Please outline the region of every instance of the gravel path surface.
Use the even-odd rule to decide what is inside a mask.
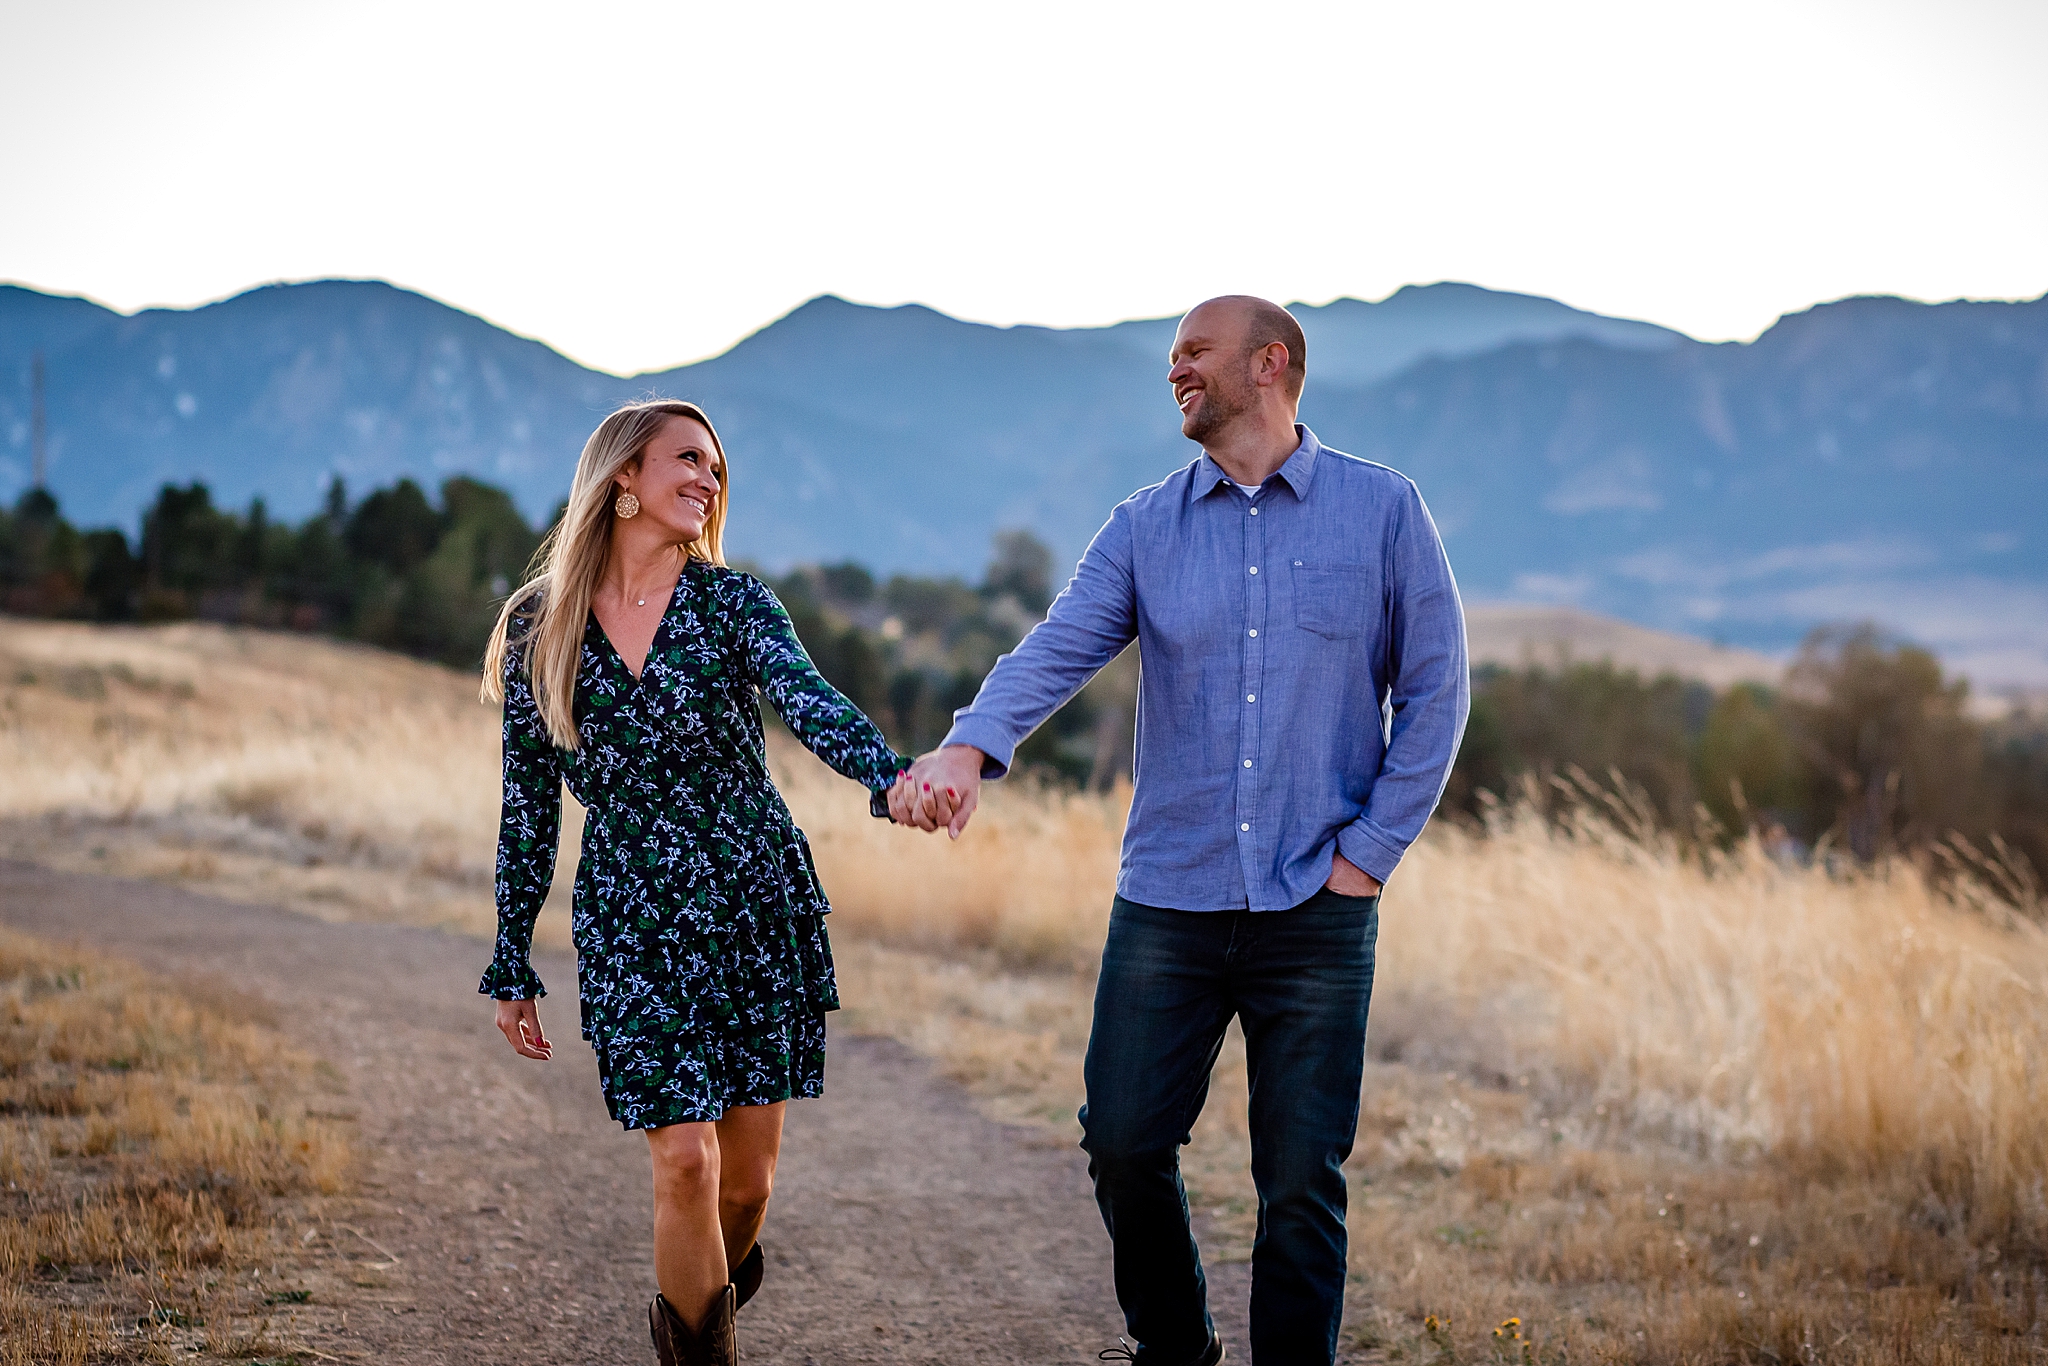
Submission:
[[[330,1359],[392,1363],[648,1363],[648,1160],[643,1138],[621,1132],[605,1115],[591,1055],[576,1036],[573,964],[544,954],[535,963],[554,991],[542,1009],[557,1055],[546,1065],[516,1058],[504,1045],[475,986],[489,947],[474,940],[406,927],[326,922],[150,885],[75,876],[0,861],[0,920],[25,931],[125,955],[169,974],[215,978],[274,1003],[287,1033],[340,1070],[338,1108],[356,1116],[365,1163],[361,1194],[308,1254],[328,1249],[316,1272],[336,1288],[298,1320],[311,1345]],[[1080,1363],[1115,1341],[1121,1323],[1110,1290],[1107,1244],[1088,1191],[1083,1158],[1067,1140],[992,1122],[918,1057],[890,1041],[835,1035],[825,1099],[792,1105],[779,1180],[764,1239],[771,1255],[767,1285],[741,1321],[745,1358],[758,1363]],[[1211,1283],[1218,1300],[1242,1303],[1244,1268],[1217,1267]]]

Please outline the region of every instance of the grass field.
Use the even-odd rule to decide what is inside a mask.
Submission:
[[[350,1163],[349,1147],[331,1125],[307,1115],[307,1099],[317,1095],[314,1062],[284,1046],[256,1006],[218,988],[169,983],[85,951],[0,930],[0,1309],[0,1364],[281,1357],[290,1328],[277,1323],[279,1299],[249,1271],[274,1262],[285,1243],[281,1201],[338,1190]]]
[[[323,917],[396,920],[488,932],[497,799],[498,722],[476,699],[475,681],[397,656],[306,638],[193,625],[136,630],[0,620],[0,852],[65,867],[187,882],[233,898],[289,906]]]
[[[2048,942],[2035,926],[1963,891],[1938,892],[1903,864],[1851,877],[1777,865],[1752,846],[1704,863],[1589,799],[1562,829],[1505,807],[1486,831],[1435,826],[1388,887],[1353,1191],[1353,1345],[1400,1361],[1959,1362],[2043,1360],[2048,1235]],[[468,680],[390,657],[316,642],[192,627],[130,632],[0,622],[0,848],[45,862],[164,878],[328,915],[416,920],[487,932],[497,733]],[[1072,1132],[1094,964],[1115,869],[1123,800],[998,787],[957,845],[872,822],[857,790],[782,744],[777,768],[833,895],[848,1024],[895,1034],[937,1057],[1003,1114]],[[1231,1050],[1186,1160],[1194,1196],[1216,1221],[1211,1254],[1243,1255],[1251,1229],[1240,1051]]]

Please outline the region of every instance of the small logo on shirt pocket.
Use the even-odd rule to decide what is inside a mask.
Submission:
[[[1374,590],[1373,567],[1366,565],[1311,565],[1296,560],[1291,567],[1295,624],[1300,628],[1330,639],[1350,639],[1363,634],[1378,596]]]

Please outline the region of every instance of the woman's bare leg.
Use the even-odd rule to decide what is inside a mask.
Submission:
[[[727,1267],[735,1266],[750,1251],[758,1237],[772,1190],[782,1133],[786,1101],[768,1105],[734,1107],[715,1124],[720,1155],[718,1190],[718,1215]]]
[[[721,1227],[721,1125],[700,1122],[671,1125],[647,1131],[653,1165],[655,1270],[660,1292],[693,1330],[702,1324],[729,1280],[725,1235]]]
[[[680,1124],[647,1131],[653,1165],[655,1268],[660,1291],[693,1329],[701,1324],[730,1278],[730,1270],[755,1244],[770,1197],[782,1133],[785,1103],[732,1108],[718,1122]]]

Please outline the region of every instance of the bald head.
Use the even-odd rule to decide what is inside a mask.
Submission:
[[[1187,315],[1203,314],[1205,322],[1212,322],[1240,331],[1242,352],[1249,355],[1276,343],[1284,347],[1287,355],[1286,372],[1281,384],[1290,398],[1299,399],[1305,384],[1306,341],[1300,325],[1287,310],[1263,298],[1245,295],[1225,295],[1206,300]]]

